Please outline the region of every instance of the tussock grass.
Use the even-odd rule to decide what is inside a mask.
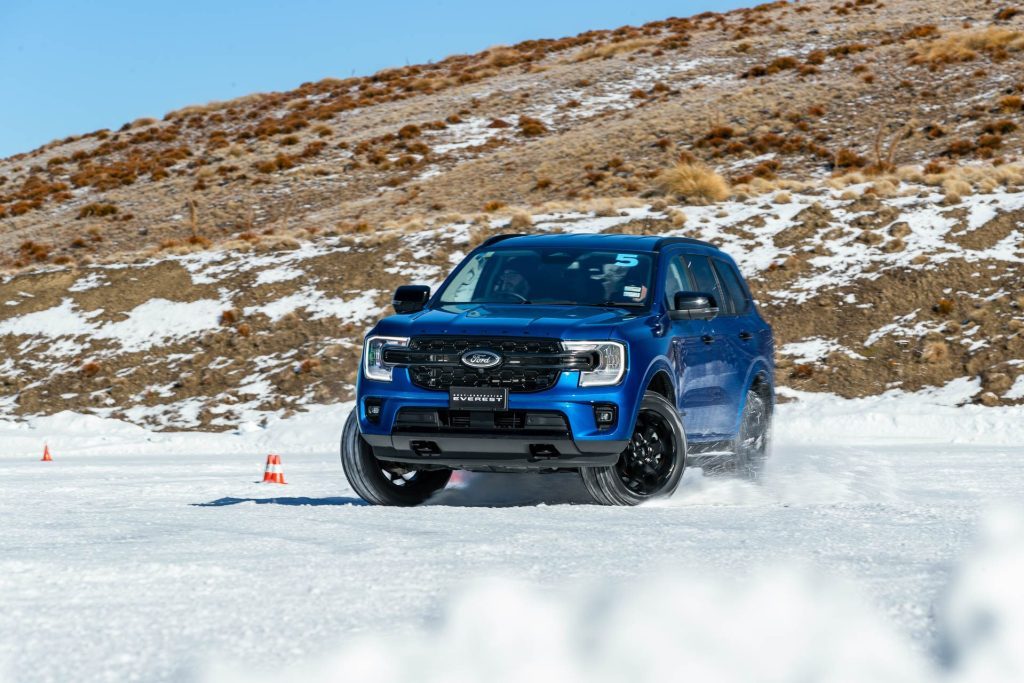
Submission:
[[[531,215],[525,211],[520,210],[513,213],[507,227],[514,230],[526,230],[532,227],[533,223]]]
[[[719,174],[709,167],[698,162],[681,161],[673,167],[660,172],[655,180],[656,188],[665,194],[694,203],[712,203],[724,200],[730,195],[730,187],[727,181]]]
[[[619,54],[640,50],[655,45],[657,41],[650,38],[636,38],[621,41],[588,46],[582,49],[571,58],[571,62],[581,62],[593,59],[607,59]]]
[[[926,363],[939,363],[947,361],[950,356],[949,346],[943,341],[933,341],[926,344],[921,355],[921,360]]]
[[[915,64],[940,65],[968,62],[978,58],[984,53],[994,58],[1004,57],[1007,52],[1024,49],[1024,33],[1008,28],[991,26],[985,28],[956,32],[925,43],[918,44],[911,61]]]

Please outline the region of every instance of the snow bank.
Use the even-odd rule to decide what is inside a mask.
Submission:
[[[959,378],[942,387],[911,393],[895,390],[876,396],[847,400],[825,393],[802,392],[786,388],[780,389],[780,394],[795,398],[795,402],[780,405],[776,422],[776,439],[786,443],[822,443],[865,444],[887,442],[961,443],[983,445],[1018,445],[1024,443],[1024,409],[1018,406],[993,408],[966,404],[982,389],[978,379]]]
[[[23,457],[25,453],[40,451],[45,441],[53,450],[67,456],[155,455],[162,454],[192,455],[281,452],[288,453],[336,453],[343,425],[353,404],[311,405],[308,410],[286,419],[273,415],[265,416],[258,421],[245,422],[236,430],[229,432],[156,432],[124,421],[64,411],[54,415],[18,420],[0,420],[0,457],[9,456]]]
[[[952,587],[939,625],[950,655],[941,663],[932,662],[851,586],[803,568],[781,567],[748,576],[697,576],[676,572],[614,584],[547,592],[511,579],[494,578],[476,582],[452,599],[438,624],[406,634],[374,633],[349,640],[333,655],[312,664],[261,677],[246,669],[216,664],[207,671],[208,681],[297,680],[308,681],[373,680],[378,682],[541,681],[648,681],[683,680],[750,683],[790,681],[900,683],[939,680],[961,683],[1024,681],[1024,593],[1018,580],[1024,570],[1024,515],[1004,513],[993,518],[977,553],[963,564]]]

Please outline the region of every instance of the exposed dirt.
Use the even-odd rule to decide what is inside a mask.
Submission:
[[[808,340],[820,353],[779,355],[779,383],[854,396],[940,384],[963,375],[982,379],[984,404],[1017,403],[1015,383],[1024,371],[1021,271],[1024,209],[1001,205],[1024,188],[1024,173],[1011,163],[1024,149],[1024,52],[991,36],[1024,33],[1024,15],[1002,20],[987,0],[834,3],[811,0],[516,45],[358,78],[305,84],[295,90],[200,106],[53,143],[0,162],[0,264],[9,270],[0,287],[0,402],[0,408],[22,414],[88,409],[155,425],[230,428],[244,415],[348,398],[363,330],[382,310],[397,283],[440,279],[461,253],[492,232],[524,232],[560,213],[544,230],[572,230],[621,216],[614,229],[633,234],[687,234],[711,240],[738,254],[768,248],[773,260],[748,268],[753,288],[781,346]],[[708,214],[661,193],[654,179],[680,158],[702,161],[732,182],[732,198]],[[128,347],[109,330],[129,331],[141,309],[153,301],[204,306],[197,334],[154,329],[150,346]],[[945,60],[965,30],[977,49]],[[70,319],[79,327],[66,334],[52,332]],[[167,327],[197,322],[170,318]],[[933,224],[954,226],[939,235]]]
[[[907,0],[896,3],[862,1],[846,6],[826,0],[810,0],[587,34],[559,40],[538,41],[347,80],[328,79],[287,92],[259,95],[171,112],[162,121],[137,120],[120,129],[70,138],[0,161],[0,256],[11,266],[94,259],[125,252],[178,248],[309,228],[348,231],[362,222],[375,231],[393,222],[454,212],[473,215],[489,205],[530,206],[545,202],[641,195],[651,190],[653,176],[683,152],[703,159],[737,182],[816,178],[869,166],[1016,157],[1021,153],[1024,51],[981,49],[967,61],[918,63],[914,55],[968,30],[1024,31],[1024,15],[997,22],[987,0]]]

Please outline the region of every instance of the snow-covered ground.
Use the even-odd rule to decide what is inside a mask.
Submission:
[[[417,510],[363,506],[345,483],[334,447],[347,406],[329,407],[234,434],[156,434],[124,423],[65,414],[0,427],[0,681],[162,680],[565,681],[587,680],[808,681],[1020,680],[1024,675],[1024,525],[1012,506],[1024,499],[1024,408],[953,407],[978,388],[963,380],[936,392],[849,401],[813,394],[779,407],[774,458],[761,485],[690,470],[673,499],[632,510],[592,506],[574,476],[475,475]],[[287,486],[258,484],[267,452],[281,453]],[[45,439],[54,453],[53,463],[38,462]]]

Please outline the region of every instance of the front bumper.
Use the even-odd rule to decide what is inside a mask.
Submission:
[[[565,419],[564,428],[556,430],[456,429],[425,429],[395,428],[399,410],[417,408],[444,411],[448,409],[448,392],[424,390],[410,383],[406,370],[397,367],[390,382],[369,381],[360,376],[358,411],[361,434],[379,459],[402,463],[466,469],[556,469],[614,465],[628,443],[634,417],[629,407],[632,403],[624,386],[579,389],[577,372],[563,372],[556,385],[546,391],[509,394],[508,411],[532,411],[561,414]],[[594,405],[613,405],[617,407],[617,421],[610,427],[598,427],[594,413]],[[372,422],[366,417],[366,399],[380,401],[380,416]]]
[[[591,467],[614,465],[628,441],[577,441],[570,437],[528,436],[510,436],[506,434],[468,434],[404,433],[393,435],[362,435],[373,448],[374,454],[378,459],[402,463],[466,469],[484,468],[535,469]]]

